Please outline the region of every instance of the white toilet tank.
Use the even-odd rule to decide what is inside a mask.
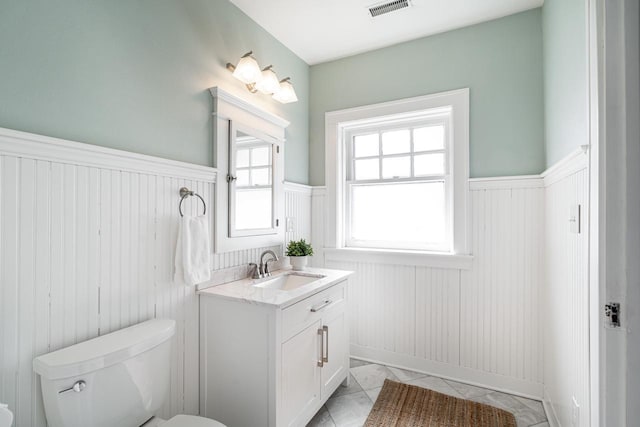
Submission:
[[[50,427],[138,427],[154,415],[162,404],[169,390],[170,340],[175,331],[175,321],[167,319],[154,319],[53,352],[37,357],[33,363],[34,371],[41,376],[41,386],[47,420]]]

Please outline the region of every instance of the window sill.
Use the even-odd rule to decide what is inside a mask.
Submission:
[[[324,248],[325,261],[334,261],[371,262],[373,263],[426,267],[465,270],[470,270],[473,262],[473,255],[449,254],[419,251],[380,249],[346,248]]]

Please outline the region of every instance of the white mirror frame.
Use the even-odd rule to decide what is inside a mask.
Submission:
[[[289,122],[277,116],[267,112],[217,87],[210,89],[213,99],[213,129],[214,157],[213,162],[218,171],[220,179],[216,183],[214,226],[214,253],[220,253],[255,248],[282,245],[284,241],[284,201],[282,196],[283,192],[284,170],[284,152],[285,130]],[[273,218],[275,227],[272,233],[266,234],[231,237],[230,228],[230,190],[226,178],[230,171],[230,145],[234,128],[249,129],[266,140],[274,144],[273,157],[273,191],[274,197],[273,204],[274,214]]]

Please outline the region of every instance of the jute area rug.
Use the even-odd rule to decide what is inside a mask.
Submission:
[[[387,379],[363,427],[509,427],[516,427],[515,417],[507,411],[487,405],[454,397],[412,385],[398,383]]]

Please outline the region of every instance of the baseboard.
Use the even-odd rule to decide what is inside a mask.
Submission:
[[[543,385],[501,375],[476,370],[456,365],[429,360],[382,350],[373,349],[357,345],[351,343],[350,348],[352,357],[368,361],[423,373],[468,384],[491,389],[537,400],[541,400],[543,396]]]
[[[560,427],[560,424],[554,408],[552,404],[548,398],[548,394],[545,387],[542,401],[545,412],[546,413],[548,422],[550,427]]]

